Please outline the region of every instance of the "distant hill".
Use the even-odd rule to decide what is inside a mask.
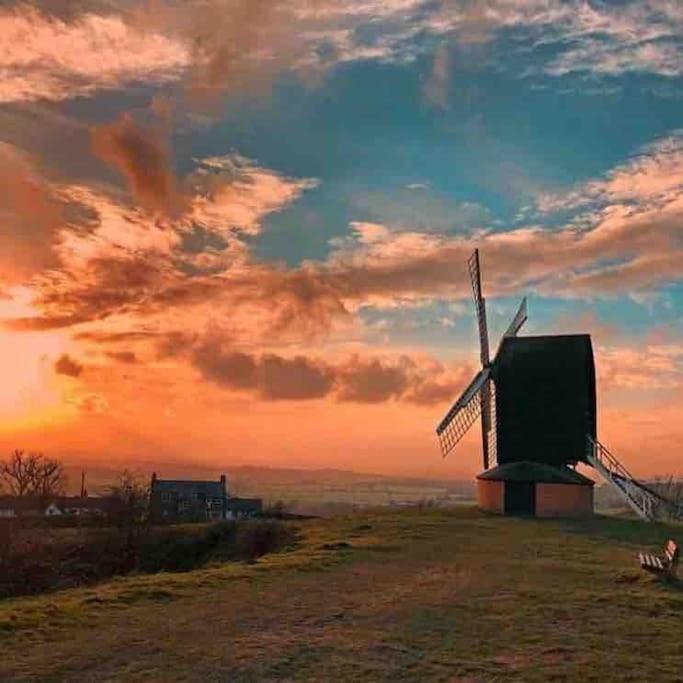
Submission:
[[[154,471],[162,478],[215,479],[226,472],[231,493],[236,495],[261,497],[268,503],[281,501],[294,511],[315,514],[324,514],[371,506],[402,505],[434,500],[443,504],[474,500],[474,481],[465,481],[402,477],[327,468],[307,469],[242,466],[219,468],[185,464],[152,462],[129,468],[144,480]],[[70,489],[76,490],[80,485],[81,471],[86,470],[86,485],[90,493],[103,493],[121,474],[123,467],[94,464],[85,465],[71,462],[66,466]]]

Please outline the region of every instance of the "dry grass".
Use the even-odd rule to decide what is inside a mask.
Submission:
[[[18,681],[339,681],[640,680],[646,677],[666,681],[683,680],[683,591],[679,584],[665,585],[638,570],[633,556],[640,547],[658,548],[669,535],[681,535],[681,529],[603,518],[581,524],[487,517],[471,509],[371,513],[301,524],[302,541],[294,551],[264,557],[254,564],[225,564],[183,574],[128,577],[99,587],[0,604],[3,656],[0,666],[0,681]]]

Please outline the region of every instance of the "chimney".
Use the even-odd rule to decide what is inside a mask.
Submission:
[[[226,476],[227,475],[223,474],[220,476],[220,480],[221,486],[225,495],[227,495],[227,481]]]
[[[153,471],[151,481],[151,485],[153,488],[157,480],[157,473]]]

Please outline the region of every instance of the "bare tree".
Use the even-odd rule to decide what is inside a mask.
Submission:
[[[666,515],[674,519],[678,519],[683,518],[683,480],[677,479],[672,475],[662,477],[655,477],[654,482],[655,490],[669,503],[666,507]]]
[[[149,517],[148,513],[150,493],[148,484],[127,470],[124,470],[116,483],[109,488],[110,503],[109,520],[124,537],[128,560],[132,561],[135,547],[148,527]]]
[[[59,494],[63,492],[66,480],[63,464],[58,460],[47,457],[41,453],[27,453],[17,448],[6,460],[0,462],[0,479],[7,487],[12,495],[21,497],[32,495],[47,497]]]

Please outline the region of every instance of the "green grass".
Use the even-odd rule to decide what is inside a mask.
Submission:
[[[639,548],[659,550],[669,536],[681,538],[683,529],[603,517],[578,523],[489,517],[470,508],[370,512],[341,518],[299,523],[300,543],[287,552],[265,556],[255,563],[215,565],[184,574],[129,576],[97,587],[0,602],[1,681],[291,681],[519,681],[575,680],[625,681],[649,678],[667,681],[683,680],[683,588],[680,583],[667,584],[640,571],[634,557]]]

